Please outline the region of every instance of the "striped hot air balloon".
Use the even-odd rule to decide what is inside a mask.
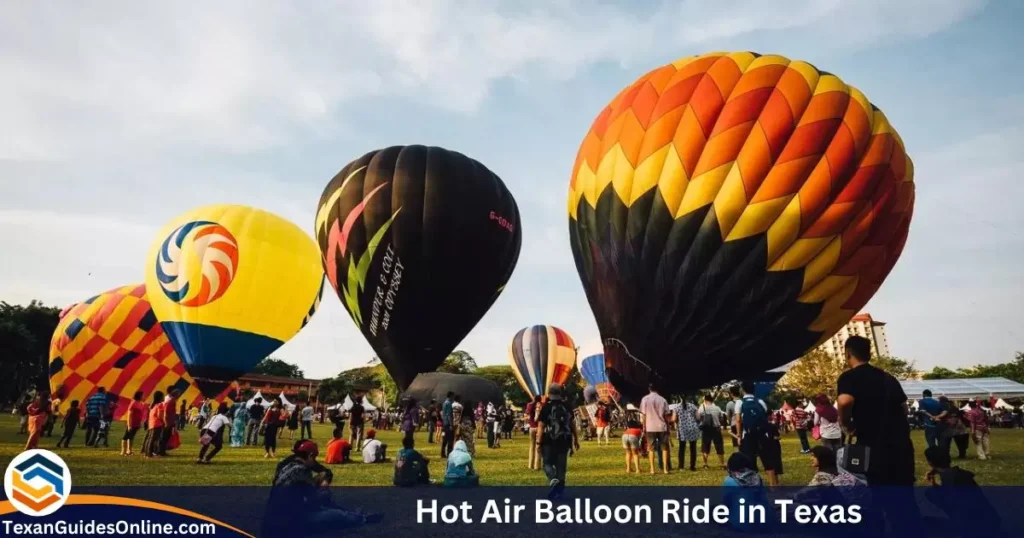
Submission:
[[[621,91],[597,116],[581,144],[570,180],[568,202],[570,241],[577,269],[600,330],[609,378],[625,397],[642,396],[652,381],[670,392],[693,389],[760,373],[793,360],[829,338],[866,304],[893,268],[907,241],[915,197],[913,168],[902,141],[885,115],[856,88],[808,63],[779,56],[742,52],[708,54],[682,59],[650,71]]]
[[[521,385],[531,398],[538,396],[547,396],[548,387],[553,383],[564,384],[569,377],[576,362],[576,352],[574,342],[566,332],[556,327],[537,325],[532,327],[525,328],[516,333],[509,347],[509,360],[514,374]]]
[[[109,395],[118,401],[115,418],[120,419],[135,393],[142,392],[147,402],[155,391],[165,392],[172,387],[182,392],[181,400],[196,405],[204,398],[200,390],[186,370],[157,321],[146,295],[144,285],[139,284],[112,289],[66,308],[55,331],[50,344],[49,377],[51,392],[61,398],[60,412],[66,413],[73,399],[83,403],[100,387],[104,387]],[[238,386],[235,382],[213,396],[215,400],[231,403],[237,398]]]

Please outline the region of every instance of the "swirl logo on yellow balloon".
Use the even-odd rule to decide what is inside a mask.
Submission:
[[[237,272],[239,259],[238,242],[228,229],[215,222],[199,220],[181,225],[168,235],[162,244],[156,262],[156,274],[162,291],[171,300],[186,307],[196,307],[211,303],[221,297],[227,291]]]

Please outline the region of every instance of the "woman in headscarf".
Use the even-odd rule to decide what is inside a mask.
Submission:
[[[43,429],[48,421],[50,412],[50,400],[47,394],[38,393],[27,407],[27,419],[28,439],[24,450],[36,449]]]
[[[246,425],[249,419],[249,413],[245,401],[235,403],[234,416],[230,437],[230,447],[237,448],[245,446],[245,435]]]
[[[461,416],[461,420],[458,438],[466,444],[467,450],[470,455],[475,455],[475,423],[473,414],[465,411]],[[473,409],[469,401],[463,405],[468,409]]]
[[[399,428],[406,439],[412,439],[417,427],[419,424],[419,410],[414,399],[408,398],[402,401],[401,421]]]
[[[475,413],[475,424],[476,438],[483,439],[484,437],[485,404],[481,401],[477,405]]]
[[[444,487],[474,487],[479,485],[479,476],[477,475],[473,466],[472,455],[465,441],[461,439],[455,443],[453,450],[449,454],[447,460],[447,465],[444,480]],[[471,423],[472,419],[467,417]]]
[[[815,398],[814,426],[818,428],[818,434],[822,445],[836,451],[840,448],[841,444],[842,431],[837,410],[832,405],[827,396],[820,392]]]

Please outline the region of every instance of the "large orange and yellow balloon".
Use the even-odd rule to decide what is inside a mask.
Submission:
[[[60,412],[66,413],[72,400],[78,400],[83,409],[86,400],[101,386],[118,404],[114,417],[119,419],[136,392],[142,392],[147,403],[156,391],[167,392],[169,387],[182,391],[181,399],[191,405],[197,404],[204,398],[161,328],[146,297],[144,285],[139,284],[112,289],[65,309],[51,340],[49,364],[50,391],[62,399]],[[230,403],[237,398],[238,384],[232,384],[213,399]]]
[[[831,336],[866,304],[895,265],[907,238],[914,203],[913,169],[902,142],[884,114],[857,89],[810,64],[777,56],[741,52],[709,54],[682,59],[651,71],[620,92],[597,117],[580,147],[570,182],[568,208],[572,251],[603,339],[609,378],[627,397],[644,393],[649,381],[657,380],[671,389],[696,388],[783,365]]]

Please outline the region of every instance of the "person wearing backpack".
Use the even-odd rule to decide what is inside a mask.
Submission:
[[[741,384],[744,394],[736,410],[737,424],[737,429],[739,437],[739,450],[744,453],[752,460],[756,461],[761,452],[761,448],[765,438],[768,421],[768,413],[767,406],[764,401],[754,396],[754,383],[750,381],[745,381]]]
[[[537,442],[540,447],[544,472],[549,480],[549,500],[560,497],[565,487],[568,456],[580,448],[578,434],[571,409],[563,399],[563,387],[557,383],[552,383],[548,390],[548,401],[541,409],[537,420],[539,433]]]
[[[711,446],[714,446],[721,468],[725,470],[724,448],[721,428],[724,421],[724,413],[714,402],[711,393],[705,395],[703,403],[697,410],[697,418],[701,433],[701,446],[704,468],[708,468],[708,462]]]

